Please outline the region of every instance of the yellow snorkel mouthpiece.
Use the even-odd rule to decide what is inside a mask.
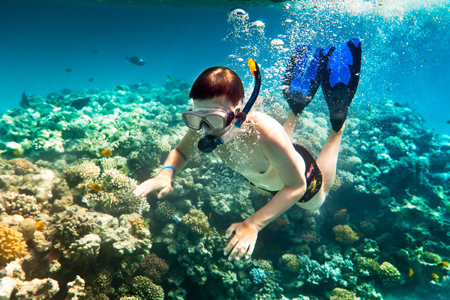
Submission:
[[[256,62],[251,58],[249,59],[248,60],[248,65],[251,73],[254,78],[255,75],[256,70],[257,72]]]

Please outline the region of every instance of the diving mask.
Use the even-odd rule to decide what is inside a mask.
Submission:
[[[182,113],[183,120],[188,127],[193,130],[201,130],[202,126],[207,125],[211,132],[216,132],[224,130],[225,128],[229,126],[235,117],[234,112],[221,109],[213,108],[204,108],[200,109],[190,109]]]

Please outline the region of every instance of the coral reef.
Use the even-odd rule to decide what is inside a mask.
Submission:
[[[179,142],[186,130],[180,115],[187,107],[188,84],[169,79],[165,87],[157,87],[144,82],[134,85],[121,85],[121,90],[54,93],[45,97],[30,95],[30,107],[11,111],[1,117],[0,208],[1,264],[6,266],[0,273],[0,299],[50,297],[61,299],[271,299],[364,299],[381,300],[394,289],[398,293],[417,285],[416,295],[426,295],[432,287],[436,300],[446,299],[449,283],[449,247],[450,182],[445,180],[450,172],[450,138],[437,135],[423,127],[422,117],[410,108],[390,101],[370,107],[355,102],[343,136],[335,184],[320,211],[306,212],[295,206],[260,232],[252,260],[229,262],[222,252],[228,242],[222,234],[231,223],[243,220],[267,203],[270,197],[254,193],[243,178],[220,164],[214,155],[196,154],[184,170],[178,171],[172,183],[173,189],[160,203],[153,192],[146,197],[135,197],[132,193],[139,181],[147,179],[150,172],[159,172],[165,156]],[[318,155],[328,135],[326,108],[322,101],[314,101],[302,115],[302,130],[294,131],[293,140],[302,144],[314,155]],[[77,112],[70,104],[73,100],[90,96],[91,103]],[[273,112],[283,111],[281,96],[274,93],[269,109]],[[65,110],[54,108],[55,104],[67,106]],[[273,115],[282,122],[282,114]]]
[[[4,265],[5,263],[24,256],[28,253],[27,246],[23,238],[22,232],[17,231],[19,230],[15,228],[11,228],[6,224],[0,221],[0,266]]]
[[[345,244],[351,244],[358,240],[359,236],[352,230],[350,226],[346,225],[338,225],[334,227],[333,228],[333,232],[335,233],[336,237],[337,240]]]
[[[138,276],[134,279],[135,281],[133,284],[133,293],[134,293],[139,297],[146,299],[164,300],[164,291],[161,286],[159,286],[155,284],[148,278],[144,276]]]
[[[162,282],[163,276],[169,271],[169,267],[165,261],[161,258],[160,258],[153,253],[149,253],[151,254],[146,255],[144,259],[142,260],[140,264],[141,266],[141,270],[144,275],[153,281],[153,282],[158,283]]]
[[[190,212],[183,217],[182,221],[189,231],[195,234],[200,236],[209,233],[210,231],[209,229],[210,225],[208,221],[208,217],[203,213],[203,211],[196,209],[192,209]]]

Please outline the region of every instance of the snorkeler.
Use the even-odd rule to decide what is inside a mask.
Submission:
[[[313,49],[306,45],[299,45],[294,51],[287,65],[283,86],[283,93],[291,108],[286,121],[283,126],[271,117],[261,112],[257,112],[247,115],[259,91],[261,77],[258,65],[250,60],[249,64],[252,74],[255,78],[255,88],[247,104],[243,107],[244,90],[242,81],[234,71],[224,67],[216,67],[205,70],[195,81],[189,94],[194,103],[194,108],[183,113],[183,119],[189,129],[178,145],[170,152],[161,171],[157,176],[142,183],[134,192],[136,196],[144,196],[157,189],[159,199],[172,190],[171,181],[175,171],[183,168],[195,152],[196,144],[200,151],[208,152],[215,151],[227,166],[246,177],[255,188],[271,192],[274,196],[266,205],[245,220],[231,225],[226,232],[226,238],[232,237],[224,251],[224,255],[228,255],[230,260],[249,259],[253,252],[259,231],[295,204],[305,209],[314,210],[320,208],[333,185],[341,139],[348,110],[357,89],[361,64],[361,42],[357,39],[353,39],[337,47]],[[291,143],[292,133],[302,111],[312,100],[320,84],[329,108],[332,129],[316,161],[305,148]]]

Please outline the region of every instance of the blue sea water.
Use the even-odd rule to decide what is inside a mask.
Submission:
[[[283,4],[271,5],[266,2],[251,1],[248,6],[239,2],[214,1],[214,5],[195,5],[196,1],[154,2],[159,5],[143,4],[121,4],[102,1],[19,1],[2,0],[0,14],[0,66],[0,113],[18,106],[22,92],[45,95],[66,88],[77,90],[93,87],[101,89],[112,88],[119,84],[134,83],[144,80],[153,84],[163,84],[168,76],[185,81],[193,81],[200,72],[211,65],[228,65],[227,57],[237,45],[223,40],[232,26],[227,21],[227,13],[241,3],[252,20],[262,20],[265,24],[265,36],[268,41],[286,33],[286,14],[283,10]],[[301,24],[299,35],[289,42],[307,42],[317,46],[324,46],[343,42],[353,37],[361,37],[364,47],[363,72],[357,100],[374,103],[387,99],[409,103],[424,115],[428,126],[443,134],[450,134],[450,125],[445,123],[449,118],[449,94],[447,88],[450,78],[448,67],[450,60],[448,48],[450,23],[448,1],[380,1],[338,1],[311,1],[304,3],[317,3],[316,12],[310,9],[296,12],[295,16]],[[144,59],[147,64],[142,67],[133,65],[124,59],[128,55],[135,55]]]

